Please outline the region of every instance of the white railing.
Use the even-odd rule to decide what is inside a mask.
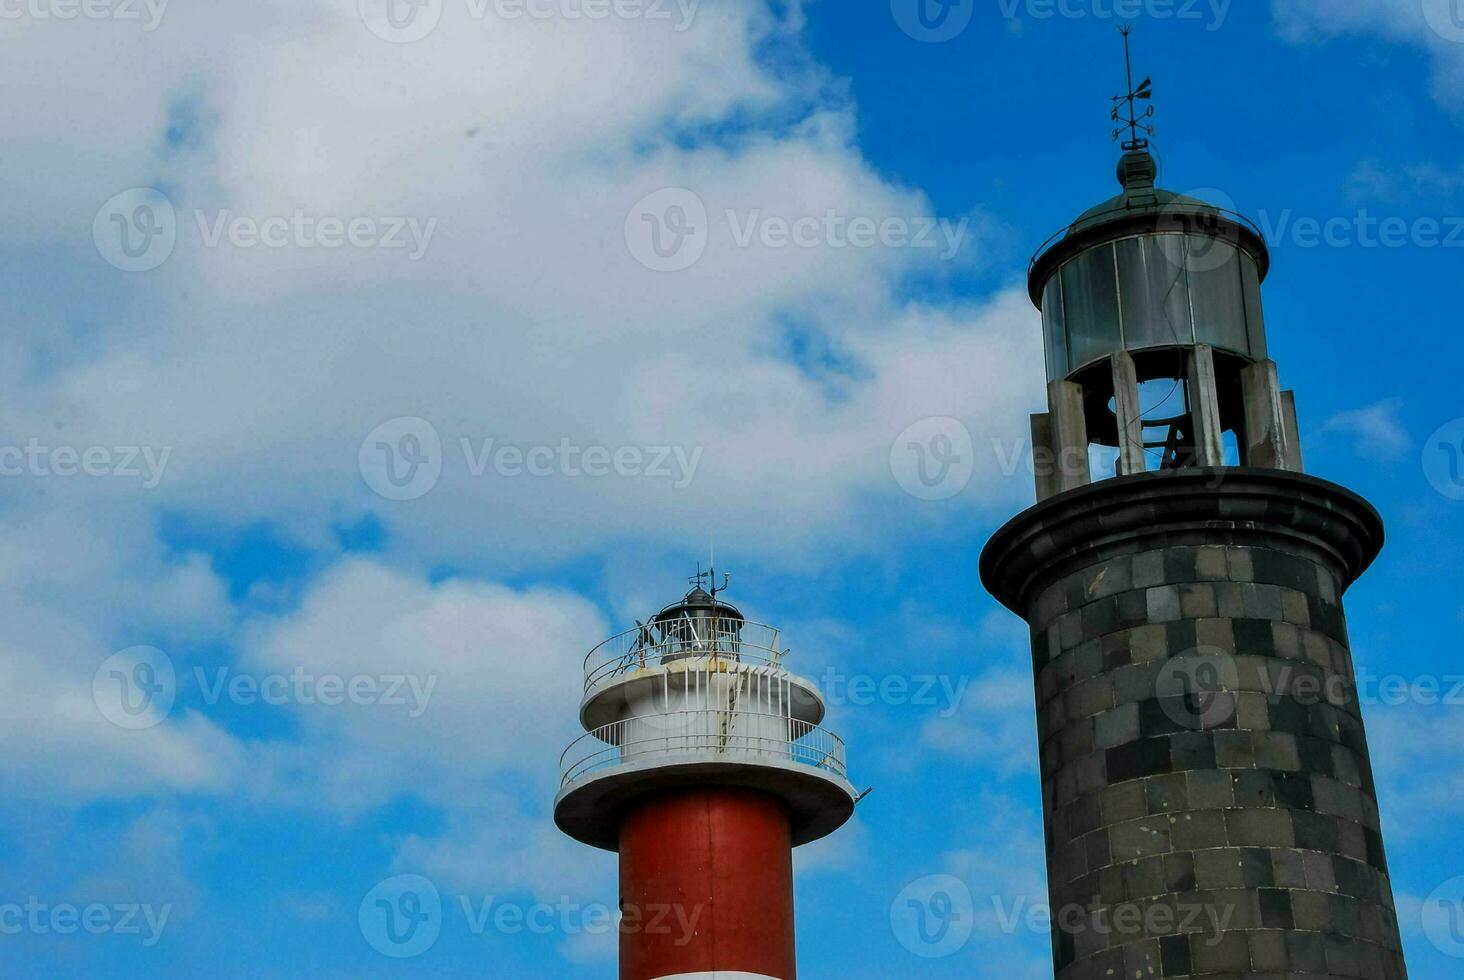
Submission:
[[[654,624],[625,631],[599,644],[585,657],[585,691],[628,673],[694,658],[704,659],[713,665],[721,661],[779,668],[787,651],[780,648],[780,630],[771,626],[728,619],[711,619],[700,622],[685,619],[661,624]]]
[[[792,718],[738,711],[693,711],[622,720],[597,729],[577,739],[561,756],[561,789],[601,771],[640,761],[663,760],[671,765],[681,753],[713,753],[727,756],[726,761],[755,763],[762,759],[800,763],[847,779],[846,755],[843,741],[832,732]]]

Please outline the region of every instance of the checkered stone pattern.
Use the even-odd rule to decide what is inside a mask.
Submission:
[[[1027,617],[1032,629],[1057,980],[1141,980],[1200,977],[1228,980],[1403,980],[1406,974],[1338,581],[1329,566],[1273,548],[1230,541],[1222,545],[1156,546],[1075,569],[1035,594]]]

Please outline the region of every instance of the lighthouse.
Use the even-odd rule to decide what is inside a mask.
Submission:
[[[586,844],[619,853],[620,980],[796,980],[792,849],[833,833],[851,818],[856,804],[841,739],[821,727],[827,706],[815,683],[791,671],[791,655],[779,629],[747,620],[737,608],[724,600],[714,572],[697,574],[687,595],[644,622],[603,642],[587,654],[580,722],[587,732],[564,752],[554,820],[566,834]]]
[[[1157,187],[1158,168],[1149,146],[1152,86],[1131,77],[1127,94],[1114,100],[1124,151],[1117,170],[1121,193],[1084,213],[1036,255],[1028,282],[1045,334],[1048,411],[1031,418],[1039,502],[999,530],[981,555],[982,581],[1031,631],[1055,965],[1057,980],[1181,978],[1403,980],[1406,974],[1342,597],[1381,551],[1384,527],[1375,509],[1354,492],[1304,472],[1295,401],[1269,356],[1261,292],[1272,262],[1262,235],[1240,215]]]

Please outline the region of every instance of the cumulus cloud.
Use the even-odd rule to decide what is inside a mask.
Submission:
[[[1322,41],[1345,35],[1379,36],[1420,47],[1431,54],[1434,70],[1432,88],[1435,100],[1454,111],[1464,110],[1464,39],[1464,24],[1460,20],[1456,0],[1332,0],[1326,3],[1314,3],[1307,0],[1272,0],[1272,11],[1277,29],[1282,37],[1297,43]]]
[[[1401,418],[1402,398],[1392,398],[1367,406],[1334,414],[1323,423],[1323,431],[1340,433],[1353,439],[1359,455],[1373,457],[1396,458],[1407,453],[1412,445],[1407,429]]]
[[[582,657],[608,631],[600,614],[585,599],[553,589],[518,591],[488,583],[447,580],[436,584],[370,560],[347,560],[323,574],[292,613],[259,621],[251,628],[238,669],[256,675],[386,679],[405,678],[391,698],[382,683],[373,695],[335,706],[305,704],[293,706],[305,737],[337,757],[311,791],[346,806],[375,803],[404,790],[438,802],[471,802],[481,790],[481,780],[508,770],[526,775],[537,786],[553,785],[558,755],[575,729],[572,709],[583,692]]]
[[[11,748],[7,755],[8,792],[24,798],[55,797],[80,802],[95,798],[137,798],[169,793],[217,793],[232,787],[242,760],[242,745],[219,726],[194,712],[180,711],[157,725],[129,731],[108,719],[93,684],[111,654],[139,643],[216,639],[227,632],[231,618],[224,587],[200,554],[171,554],[148,530],[112,520],[112,514],[63,513],[44,507],[10,510],[5,544],[0,547],[0,613],[7,625],[0,647],[0,734]]]
[[[1361,204],[1377,202],[1394,203],[1411,203],[1418,200],[1451,200],[1464,190],[1464,167],[1448,168],[1432,162],[1426,162],[1396,166],[1386,166],[1373,159],[1358,164],[1348,178],[1346,188],[1349,200]]]
[[[1024,408],[1041,403],[1040,336],[1030,304],[1016,287],[981,302],[940,302],[938,285],[981,261],[981,216],[940,216],[923,193],[880,174],[857,149],[857,113],[800,50],[798,3],[776,16],[757,0],[701,5],[689,29],[638,20],[507,19],[448,2],[441,26],[416,44],[392,45],[366,29],[354,0],[171,4],[152,32],[109,21],[0,22],[12,52],[0,74],[17,98],[1,168],[24,192],[0,235],[8,303],[0,315],[0,423],[10,447],[41,446],[46,462],[6,476],[8,534],[0,549],[6,634],[0,646],[8,793],[80,807],[93,800],[213,798],[280,806],[347,822],[404,793],[441,811],[441,831],[390,841],[399,869],[425,871],[451,886],[553,895],[600,889],[605,871],[546,823],[559,753],[573,736],[583,652],[610,630],[594,603],[564,591],[502,583],[585,558],[646,567],[716,529],[777,566],[801,566],[895,536],[890,505],[909,502],[891,472],[891,446],[916,421],[954,417],[972,433],[977,477],[957,500],[913,509],[911,520],[946,520],[1030,498],[1030,476],[1019,467]],[[247,732],[228,704],[199,702],[221,671],[228,677],[409,675],[432,687],[421,714],[374,705],[286,704]],[[176,521],[225,532],[262,525],[315,556],[323,570],[280,592],[267,615],[237,598],[207,555],[168,543]],[[180,672],[180,704],[156,726],[127,732],[100,715],[90,685],[106,655],[139,642],[164,647]],[[434,485],[407,500],[374,493],[362,464],[372,430],[402,416],[424,420],[441,447]],[[704,255],[678,273],[650,269],[626,230],[644,199],[672,187],[705,210]],[[587,474],[585,450],[655,452],[662,447],[697,461],[689,480]],[[57,461],[88,453],[161,460],[156,483],[115,472],[60,476]],[[170,216],[171,246],[149,272],[121,270],[119,230],[139,236]],[[542,474],[503,472],[485,453],[570,445],[578,459]],[[336,530],[371,515],[383,525],[386,551],[369,559],[339,557]],[[401,228],[409,248],[325,244],[327,222]],[[809,854],[813,866],[847,866],[847,841]],[[134,211],[133,188],[154,188],[171,210]],[[873,244],[854,243],[853,222],[881,230]],[[65,80],[35,89],[63,63]]]
[[[931,231],[932,248],[840,245],[848,231],[820,232],[808,248],[747,231],[769,222],[906,222],[914,235],[939,218],[919,191],[889,183],[860,157],[851,107],[823,96],[816,72],[765,68],[752,51],[792,37],[793,26],[750,2],[703,7],[687,32],[645,22],[473,19],[453,3],[441,28],[416,45],[388,45],[363,28],[353,3],[176,10],[147,41],[147,74],[115,65],[143,54],[132,40],[73,91],[52,96],[51,118],[118,114],[92,147],[84,124],[59,134],[53,121],[27,129],[7,163],[34,171],[38,219],[13,231],[16,249],[40,245],[90,270],[102,284],[78,294],[31,299],[53,318],[95,301],[98,326],[86,334],[18,342],[14,364],[33,362],[44,344],[50,370],[21,378],[3,414],[12,432],[48,432],[59,418],[76,445],[138,444],[172,451],[166,478],[149,503],[240,524],[267,513],[296,537],[319,544],[333,520],[378,513],[405,552],[459,563],[538,564],[631,538],[675,544],[713,519],[749,542],[791,554],[848,522],[863,502],[898,494],[887,463],[894,436],[927,415],[957,416],[987,443],[1018,438],[1040,357],[1033,313],[1015,291],[988,305],[928,307],[901,298],[907,276],[944,276],[980,245],[947,218],[966,250],[947,262],[945,232]],[[177,216],[177,245],[162,267],[138,276],[103,264],[91,242],[95,209],[117,191],[145,183],[165,189]],[[393,503],[371,493],[357,468],[361,443],[378,424],[404,415],[429,421],[442,444],[442,478],[422,499]],[[687,188],[707,208],[707,252],[694,267],[670,275],[643,267],[626,244],[625,223],[640,199],[663,188]],[[673,447],[698,464],[688,484],[651,475],[595,478],[557,468],[543,477],[474,470],[486,446],[524,451],[568,443],[576,452]],[[411,219],[433,234],[418,262],[406,250],[231,245],[230,222]],[[994,468],[963,501],[990,507],[1017,487]],[[50,37],[33,30],[14,74],[58,53]],[[218,46],[217,16],[255,44]],[[110,163],[51,166],[58,145],[69,158]]]
[[[1033,750],[1035,735],[1032,714],[1032,681],[1030,675],[1019,670],[1004,670],[990,673],[975,680],[965,692],[956,712],[949,717],[937,717],[927,720],[921,731],[921,742],[930,749],[989,765],[1006,774],[1036,769]]]

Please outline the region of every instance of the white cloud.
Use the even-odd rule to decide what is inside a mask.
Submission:
[[[1460,24],[1456,0],[1329,0],[1325,4],[1307,0],[1273,0],[1272,9],[1277,29],[1282,37],[1296,43],[1320,41],[1346,35],[1360,35],[1371,38],[1381,37],[1423,48],[1432,56],[1434,69],[1432,88],[1435,99],[1441,104],[1457,111],[1464,108],[1464,24]]]
[[[1337,432],[1354,439],[1356,453],[1366,457],[1394,459],[1407,453],[1413,444],[1401,416],[1403,404],[1402,398],[1392,398],[1367,406],[1334,414],[1322,424],[1323,432]]]
[[[557,760],[574,728],[574,709],[583,691],[582,657],[609,631],[593,605],[561,590],[535,589],[522,592],[487,583],[448,580],[435,584],[369,560],[349,559],[323,574],[292,613],[260,621],[252,628],[238,669],[261,676],[290,675],[300,670],[311,676],[407,678],[396,704],[292,705],[307,742],[337,754],[346,765],[330,765],[313,792],[351,804],[376,802],[396,792],[415,791],[435,801],[468,803],[481,788],[476,782],[507,770],[530,776],[536,785],[553,785]]]
[[[642,22],[464,20],[461,4],[427,41],[394,47],[363,28],[353,0],[271,0],[246,6],[210,0],[171,7],[158,31],[132,34],[115,23],[0,23],[15,55],[0,64],[0,81],[25,94],[10,120],[4,165],[27,183],[0,237],[0,251],[34,288],[17,290],[0,316],[0,426],[12,441],[169,451],[165,479],[150,491],[120,479],[7,476],[16,530],[0,547],[6,636],[0,643],[1,724],[15,796],[63,801],[205,795],[350,820],[402,793],[442,810],[443,832],[393,841],[397,864],[464,889],[608,895],[607,868],[548,825],[558,754],[574,735],[583,653],[609,631],[594,605],[568,592],[429,576],[425,569],[539,570],[589,556],[619,568],[702,546],[709,529],[763,555],[767,568],[807,565],[899,535],[891,510],[933,523],[1030,499],[1030,476],[996,465],[1025,434],[1024,407],[1040,403],[1041,354],[1035,311],[1015,287],[983,303],[912,302],[907,283],[938,281],[979,259],[979,241],[949,263],[924,248],[738,245],[733,225],[761,218],[936,219],[924,194],[883,177],[858,151],[855,113],[808,67],[768,69],[753,54],[768,44],[797,47],[798,7],[780,24],[755,0],[703,5],[692,29],[679,33]],[[286,706],[287,734],[245,738],[230,729],[231,712],[180,708],[156,728],[127,733],[105,722],[91,700],[91,673],[114,649],[140,642],[166,646],[183,674],[225,666],[235,673],[413,674],[436,683],[421,717],[371,707]],[[165,518],[181,515],[203,527],[268,525],[286,539],[331,554],[334,528],[374,512],[388,527],[386,555],[341,561],[301,587],[298,606],[245,621],[205,556],[173,553],[158,537]],[[682,492],[659,480],[472,476],[458,440],[529,446],[673,446],[702,453],[695,481]],[[436,221],[420,261],[387,250],[208,246],[200,222],[295,216]],[[914,421],[955,416],[973,432],[981,478],[951,505],[922,505],[903,496],[889,470],[892,441]],[[395,504],[372,495],[356,466],[362,439],[382,421],[407,414],[431,420],[447,449],[441,483],[420,499]],[[158,270],[130,275],[107,266],[91,239],[99,205],[136,185],[164,189],[178,214],[178,245]],[[711,227],[706,257],[681,274],[656,274],[638,264],[623,238],[627,214],[648,192],[688,187],[707,205]],[[810,852],[805,864],[843,867],[858,836]]]
[[[178,9],[149,40],[146,74],[115,65],[143,54],[126,43],[99,72],[52,96],[52,116],[124,116],[97,131],[113,143],[91,147],[87,128],[21,127],[12,159],[33,162],[41,213],[14,246],[65,249],[124,298],[92,334],[47,340],[55,370],[17,387],[0,416],[13,433],[44,433],[62,417],[72,443],[172,448],[166,480],[145,503],[245,524],[265,513],[300,539],[320,544],[333,520],[380,512],[404,553],[459,563],[537,565],[629,541],[681,546],[709,523],[791,560],[834,535],[855,547],[887,531],[850,517],[873,500],[903,499],[888,471],[889,445],[910,423],[934,414],[962,418],[993,463],[990,440],[1022,437],[1021,406],[1036,402],[1042,374],[1035,314],[1015,289],[989,306],[933,308],[900,299],[904,276],[943,274],[933,249],[737,246],[733,227],[754,217],[935,218],[922,193],[888,183],[859,155],[849,107],[822,100],[812,72],[774,74],[754,61],[753,45],[791,34],[753,2],[703,7],[692,29],[681,34],[641,22],[464,21],[408,47],[386,45],[361,27],[353,2],[236,12]],[[499,445],[674,446],[702,454],[692,487],[678,492],[667,480],[471,476],[459,442],[495,439]],[[225,209],[230,216],[406,216],[439,223],[421,262],[381,250],[204,247],[195,208],[210,226]],[[160,270],[133,278],[102,265],[89,240],[94,209],[120,188],[162,178],[179,214],[179,245]],[[442,482],[423,499],[395,505],[371,495],[355,466],[361,440],[382,420],[415,414],[434,423],[447,451]],[[678,275],[655,274],[636,263],[622,237],[626,215],[644,194],[669,185],[694,189],[711,212],[712,242],[699,265]],[[836,352],[849,371],[793,363],[782,355],[790,322]],[[965,508],[1024,500],[1027,480],[989,476],[965,494]],[[88,62],[37,33],[35,49],[0,71],[18,80],[40,59]],[[197,136],[197,146],[160,152],[170,103],[174,127]],[[112,160],[108,169],[48,166],[60,144],[72,158]],[[217,18],[253,43],[216,48]],[[34,361],[36,340],[14,352],[14,364]],[[34,315],[57,315],[55,294]]]
[[[242,746],[221,728],[195,713],[180,710],[159,726],[127,731],[107,720],[93,695],[93,676],[113,652],[139,644],[214,640],[228,631],[231,615],[224,588],[201,555],[170,556],[149,530],[116,520],[115,512],[63,512],[44,507],[9,511],[6,543],[0,547],[0,615],[7,624],[0,646],[0,737],[7,743],[8,792],[28,798],[57,796],[69,800],[146,797],[161,793],[219,793],[232,786],[242,763]]]
[[[1019,670],[994,671],[976,680],[966,689],[955,713],[948,717],[933,717],[921,729],[921,744],[932,750],[956,755],[968,763],[986,765],[1006,774],[1036,769],[1036,757],[1033,751],[1035,736],[1032,706],[1033,692],[1030,674]]]
[[[1378,202],[1393,203],[1410,203],[1416,200],[1450,201],[1464,190],[1464,167],[1450,169],[1432,162],[1388,166],[1369,159],[1357,165],[1347,179],[1347,195],[1352,202],[1362,204]]]

